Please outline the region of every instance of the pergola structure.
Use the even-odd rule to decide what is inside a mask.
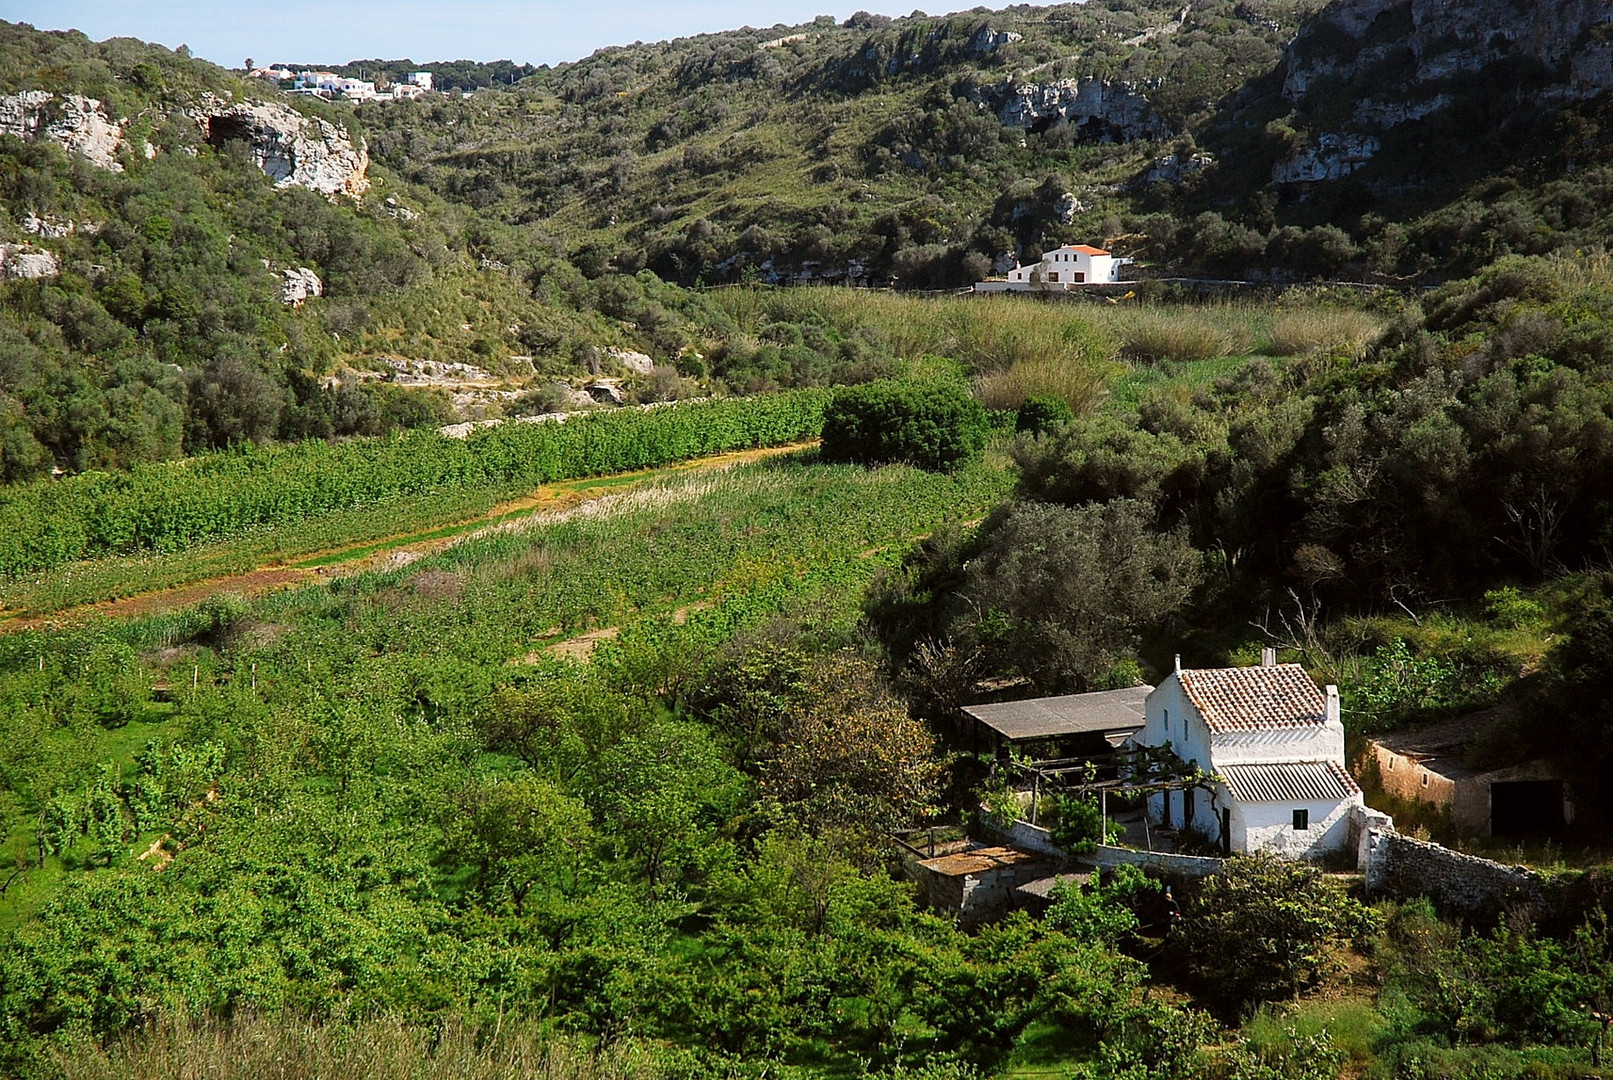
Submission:
[[[1039,802],[1044,795],[1067,792],[1098,796],[1102,826],[1107,824],[1107,795],[1111,792],[1128,795],[1201,787],[1214,779],[1166,749],[1128,744],[1128,740],[1145,726],[1144,702],[1153,688],[1145,685],[1115,690],[969,706],[960,710],[967,723],[972,724],[976,748],[989,739],[1001,759],[1008,760],[1015,749],[1023,754],[1012,767],[1032,779],[1030,822],[1037,825]],[[1055,749],[1056,756],[1037,757],[1025,751],[1032,747]]]
[[[1116,690],[969,706],[961,710],[972,730],[977,750],[985,738],[991,740],[1001,757],[1013,746],[1034,743],[1058,743],[1074,748],[1079,743],[1099,754],[1110,752],[1144,726],[1144,702],[1152,687],[1144,685]]]

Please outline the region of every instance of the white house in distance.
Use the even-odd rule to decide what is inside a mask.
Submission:
[[[1259,667],[1185,670],[1179,666],[1146,697],[1144,727],[1133,740],[1141,745],[1168,746],[1179,756],[1222,778],[1207,789],[1162,792],[1149,796],[1149,817],[1169,827],[1194,827],[1230,853],[1273,852],[1292,858],[1313,858],[1348,847],[1350,807],[1363,805],[1362,792],[1346,769],[1337,687],[1318,688],[1299,664],[1276,664],[1274,650],[1266,650]]]
[[[1045,253],[1039,262],[1014,267],[1005,278],[976,282],[975,292],[1032,291],[1072,291],[1086,285],[1112,283],[1119,280],[1119,268],[1129,260],[1118,259],[1104,249],[1086,245],[1067,245]]]

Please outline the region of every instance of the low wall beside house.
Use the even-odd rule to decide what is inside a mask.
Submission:
[[[1062,859],[1069,854],[1053,841],[1049,830],[1021,819],[1006,828],[993,824],[988,817],[982,815],[982,830],[996,841],[1023,850]]]
[[[1537,872],[1523,866],[1511,866],[1407,837],[1390,830],[1371,829],[1368,836],[1368,856],[1365,869],[1367,889],[1370,895],[1403,898],[1426,896],[1441,914],[1470,918],[1492,918],[1518,905],[1540,906],[1549,902],[1546,879]]]
[[[1177,875],[1185,877],[1206,877],[1220,872],[1223,866],[1223,859],[1170,853],[1140,851],[1131,849],[1100,845],[1091,859],[1099,869],[1109,869],[1122,865],[1128,865],[1165,874]]]

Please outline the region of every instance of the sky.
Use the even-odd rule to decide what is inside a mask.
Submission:
[[[259,65],[278,62],[340,63],[360,59],[412,59],[418,62],[459,59],[544,64],[580,59],[601,47],[659,40],[730,29],[804,23],[823,13],[841,21],[860,9],[893,16],[910,14],[914,9],[880,5],[877,0],[828,7],[826,0],[696,0],[601,0],[591,3],[538,0],[99,0],[0,0],[0,18],[49,30],[78,29],[96,40],[125,35],[175,48],[188,44],[192,54],[227,67],[240,67],[249,56]],[[938,14],[974,7],[980,0],[954,0],[927,12]]]

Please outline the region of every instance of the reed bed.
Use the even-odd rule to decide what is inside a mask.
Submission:
[[[542,1032],[536,1025],[506,1021],[489,1030],[462,1023],[417,1024],[398,1019],[374,1019],[348,1023],[326,1023],[283,1016],[244,1016],[161,1022],[121,1039],[105,1050],[85,1043],[58,1054],[55,1063],[65,1080],[351,1080],[361,1077],[414,1080],[654,1080],[669,1075],[658,1053],[629,1044],[597,1047]]]

